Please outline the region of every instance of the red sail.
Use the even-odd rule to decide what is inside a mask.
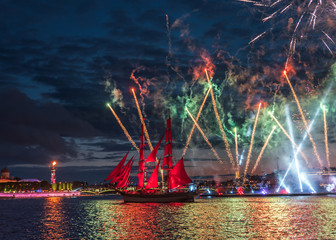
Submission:
[[[167,119],[166,135],[164,151],[164,155],[162,167],[167,166],[168,166],[168,169],[170,169],[173,167],[172,160],[172,141],[171,124],[171,118],[169,117],[168,121]]]
[[[142,124],[141,126],[141,132],[140,141],[141,139],[140,146],[139,159],[138,176],[138,186],[137,188],[139,189],[144,187],[144,173],[145,169],[144,154],[145,143],[144,134],[144,128]]]
[[[168,188],[171,189],[179,187],[187,184],[192,182],[185,170],[183,160],[183,156],[179,161],[169,173],[168,178]]]
[[[124,175],[128,168],[131,160],[132,160],[134,156],[133,156],[127,163],[120,171],[118,175],[119,176],[114,177],[110,182],[111,183],[115,183],[122,180],[120,179],[123,179]]]
[[[125,170],[119,181],[116,186],[118,188],[124,188],[128,186],[129,182],[128,178],[129,178],[130,173],[133,163],[133,156],[129,161],[125,167]]]
[[[159,160],[149,180],[145,188],[145,189],[158,188],[158,174],[160,162],[160,160]]]
[[[119,163],[115,168],[108,176],[104,181],[108,181],[118,176],[120,173],[125,162],[125,161],[127,158],[129,152],[128,152]]]
[[[146,162],[155,162],[156,160],[156,156],[160,145],[163,138],[163,135],[162,137],[158,143],[150,154],[145,161]]]

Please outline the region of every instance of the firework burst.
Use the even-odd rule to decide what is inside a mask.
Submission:
[[[288,54],[286,62],[286,68],[289,61],[296,52],[297,47],[306,40],[312,41],[314,40],[318,40],[329,54],[334,55],[336,47],[333,38],[335,34],[336,8],[336,3],[332,0],[304,0],[300,1],[294,0],[261,0],[257,1],[243,0],[237,0],[240,2],[244,2],[252,4],[262,10],[264,15],[261,22],[270,22],[271,26],[269,30],[265,31],[252,39],[249,43],[250,45],[273,30],[278,24],[282,24],[282,27],[287,29],[289,42],[288,45]]]

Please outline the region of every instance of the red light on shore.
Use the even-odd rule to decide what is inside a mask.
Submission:
[[[240,195],[244,195],[244,191],[242,187],[238,187],[240,188],[237,188],[237,194]]]
[[[54,166],[58,163],[55,161],[53,161],[52,164]]]

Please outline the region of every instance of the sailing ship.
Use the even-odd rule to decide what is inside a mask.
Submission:
[[[134,156],[125,164],[127,158],[129,153],[126,154],[112,172],[108,176],[105,180],[113,184],[116,191],[121,194],[125,202],[155,202],[159,203],[176,202],[194,202],[194,198],[198,193],[195,191],[190,191],[183,188],[192,182],[185,170],[183,156],[173,167],[171,118],[169,117],[167,121],[163,161],[162,162],[162,167],[160,167],[160,160],[157,159],[157,153],[163,138],[163,136],[145,160],[145,149],[144,126],[141,125],[140,145],[138,171],[138,184],[136,190],[127,190],[127,188],[130,183],[129,177],[134,161]],[[148,181],[145,182],[147,174],[145,164],[149,162],[158,162]],[[162,182],[160,187],[158,182],[159,176],[159,171],[161,171]],[[163,171],[167,171],[166,182],[164,182]]]

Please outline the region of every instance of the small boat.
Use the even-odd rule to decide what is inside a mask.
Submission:
[[[173,167],[172,156],[172,145],[171,122],[170,116],[167,121],[165,145],[162,165],[160,168],[160,160],[157,159],[157,153],[163,138],[163,136],[145,160],[144,156],[145,142],[143,124],[141,128],[138,175],[138,185],[136,191],[131,191],[127,190],[129,183],[129,177],[133,163],[133,157],[124,165],[128,155],[128,152],[105,180],[115,185],[115,189],[123,198],[125,202],[145,203],[146,202],[158,203],[181,202],[194,202],[194,199],[197,195],[197,191],[191,191],[183,189],[184,187],[192,182],[185,170],[183,156]],[[148,162],[156,162],[157,164],[148,181],[145,181],[145,175],[147,174],[145,164]],[[160,170],[162,182],[160,189],[158,179]],[[164,176],[163,171],[167,171],[166,183],[163,182]]]

